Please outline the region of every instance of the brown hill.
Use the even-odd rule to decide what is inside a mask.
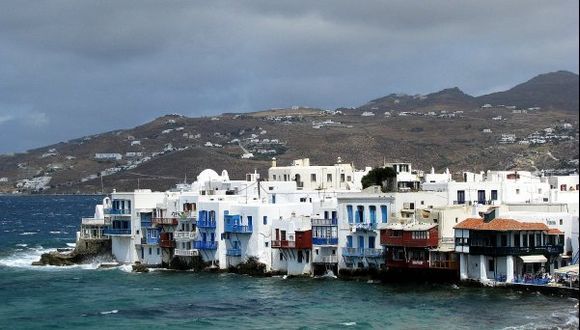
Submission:
[[[457,87],[424,96],[392,95],[372,101],[357,109],[343,109],[335,112],[309,108],[275,109],[246,114],[227,114],[210,118],[190,118],[174,115],[168,115],[132,129],[113,131],[40,148],[16,155],[0,155],[0,192],[94,193],[113,189],[130,190],[138,187],[165,190],[186,179],[191,182],[202,169],[211,168],[219,172],[225,168],[232,178],[244,179],[244,174],[256,170],[264,176],[273,156],[281,166],[289,163],[295,158],[310,157],[313,164],[332,164],[339,157],[346,162],[352,162],[356,167],[379,166],[385,160],[413,162],[414,168],[443,170],[448,167],[457,173],[463,170],[510,169],[575,171],[578,167],[578,113],[562,111],[562,104],[570,104],[570,100],[554,102],[543,111],[518,112],[502,107],[480,109],[479,100],[463,93]],[[99,153],[115,153],[121,155],[121,160],[99,160],[94,156]],[[374,108],[390,109],[411,112],[401,114],[393,110],[389,116]],[[372,111],[374,115],[361,115],[365,111]]]

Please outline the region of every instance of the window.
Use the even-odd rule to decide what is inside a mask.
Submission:
[[[501,246],[504,247],[508,246],[508,239],[507,235],[501,235]]]
[[[463,190],[458,190],[457,193],[457,204],[464,204],[465,202],[465,191]]]
[[[369,205],[370,221],[372,223],[376,223],[376,206],[372,205],[370,207]]]
[[[559,224],[562,225],[563,225],[563,219],[559,219]]]
[[[332,174],[327,174],[327,182],[330,183],[332,182]]]
[[[516,189],[515,193],[516,191],[516,194],[520,194],[520,189]]]
[[[267,247],[269,246],[269,242],[266,242],[264,243],[266,248]]]
[[[348,248],[352,248],[353,246],[353,240],[352,236],[348,235],[350,236],[347,236],[347,246]]]
[[[428,232],[424,231],[413,231],[412,234],[412,239],[428,239],[429,237]]]
[[[311,182],[316,182],[316,174],[311,174],[310,178],[311,180]]]
[[[351,176],[347,176],[347,181],[349,182],[353,181],[352,180]]]
[[[268,224],[267,216],[263,216],[263,224],[266,225]]]
[[[364,206],[362,205],[358,205],[357,208],[355,215],[355,222],[358,223],[362,223],[364,220]]]
[[[478,203],[481,204],[486,204],[486,194],[485,190],[478,190],[477,193]]]
[[[382,223],[387,223],[388,218],[387,207],[386,205],[382,205],[380,206],[381,212],[381,219]]]
[[[402,236],[402,231],[392,230],[390,230],[390,237],[398,237]]]
[[[520,247],[520,235],[521,234],[517,233],[515,234],[514,235],[514,246],[516,247]]]
[[[498,200],[498,191],[496,190],[491,190],[491,200],[495,201]]]
[[[152,249],[150,246],[149,251],[149,255],[152,255]]]
[[[160,253],[160,248],[157,248],[157,255],[161,254]]]
[[[375,237],[373,236],[369,236],[369,240],[368,245],[369,248],[374,249],[375,247]]]
[[[493,259],[488,259],[488,271],[493,272],[495,271],[495,264]]]
[[[340,176],[340,180],[341,182],[345,182],[345,174],[341,174]]]
[[[283,259],[283,255],[281,252],[279,255],[279,260],[282,261]]]
[[[352,205],[348,205],[346,206],[347,210],[347,215],[348,221],[349,223],[353,223],[354,214],[353,213],[353,207]]]
[[[303,255],[303,251],[301,250],[299,250],[297,256],[297,261],[298,263],[302,263]]]

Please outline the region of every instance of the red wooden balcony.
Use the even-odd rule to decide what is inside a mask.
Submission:
[[[300,249],[312,249],[312,230],[306,231],[295,231],[295,240],[274,240],[270,243],[272,248],[277,248]]]
[[[433,228],[427,231],[409,231],[386,229],[381,230],[380,237],[381,245],[391,246],[412,247],[436,247],[438,244],[438,233],[437,228]]]
[[[174,226],[178,224],[178,222],[177,218],[153,218],[152,220],[153,224],[160,225],[172,225]]]
[[[176,242],[172,240],[160,240],[159,246],[162,248],[175,248],[176,246]]]

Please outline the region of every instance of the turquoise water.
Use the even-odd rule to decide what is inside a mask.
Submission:
[[[61,268],[57,267],[33,267],[28,265],[44,251],[74,242],[75,231],[82,216],[91,216],[94,205],[100,201],[99,197],[36,197],[0,197],[1,214],[0,219],[0,328],[150,328],[154,326],[169,328],[216,328],[333,329],[337,328],[354,329],[379,328],[406,329],[493,329],[516,328],[520,329],[551,328],[578,328],[578,320],[575,299],[507,290],[460,287],[456,289],[448,285],[371,284],[364,282],[311,279],[256,278],[231,274],[206,274],[189,272],[155,271],[145,274],[130,273],[126,267],[96,270],[94,265]]]

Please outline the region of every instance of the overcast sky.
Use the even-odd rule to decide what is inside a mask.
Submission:
[[[578,1],[489,1],[336,1],[148,1],[144,0],[78,1],[0,0],[0,153],[17,152],[108,130],[133,127],[168,113],[198,116],[232,112],[243,112],[296,105],[330,108],[361,105],[372,99],[396,92],[427,93],[456,85],[472,96],[507,89],[538,74],[558,70],[567,70],[578,73],[579,39]]]

